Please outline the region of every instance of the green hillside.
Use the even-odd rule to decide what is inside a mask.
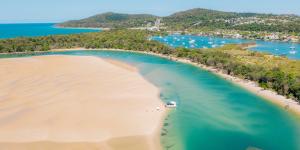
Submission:
[[[147,22],[154,22],[157,17],[152,15],[144,14],[124,14],[109,12],[107,13],[101,14],[90,17],[85,19],[79,20],[75,20],[66,22],[59,24],[58,25],[58,26],[69,27],[92,27],[111,28],[127,28],[143,26],[147,24]]]
[[[114,28],[121,28],[144,27],[149,23],[153,23],[157,18],[161,18],[164,26],[167,30],[174,30],[197,29],[201,29],[205,28],[210,29],[225,29],[247,31],[260,31],[277,32],[300,33],[300,17],[295,15],[279,15],[269,14],[247,13],[226,12],[206,9],[197,8],[185,11],[175,13],[169,16],[164,17],[160,17],[152,15],[144,14],[127,14],[113,13],[111,12],[97,15],[84,19],[65,22],[57,25],[65,27],[91,27]]]

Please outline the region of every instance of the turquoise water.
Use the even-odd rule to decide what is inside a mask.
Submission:
[[[251,42],[256,42],[258,46],[250,49],[251,50],[259,51],[264,52],[270,53],[276,55],[283,55],[289,57],[287,58],[296,59],[300,59],[300,44],[285,42],[265,41],[259,40],[253,41],[255,40],[235,39],[228,38],[208,37],[204,36],[184,35],[168,35],[170,36],[161,37],[157,36],[152,38],[152,40],[156,40],[164,43],[169,45],[173,47],[177,47],[196,48],[206,48],[219,47],[225,45],[223,44],[235,43],[237,44]],[[295,47],[295,52],[292,51],[290,47]]]
[[[161,90],[161,99],[166,102],[172,100],[177,101],[179,107],[172,111],[165,121],[161,139],[162,143],[166,149],[175,150],[179,150],[183,149],[188,150],[249,150],[257,148],[267,150],[300,150],[300,118],[287,112],[283,109],[270,103],[227,81],[211,73],[190,65],[185,64],[150,55],[127,52],[101,51],[70,51],[66,52],[55,52],[43,53],[46,55],[55,55],[60,54],[67,55],[92,56],[115,59],[131,64],[137,67],[142,75]],[[4,57],[18,57],[18,55],[1,55]]]
[[[89,32],[97,32],[100,30],[92,29],[84,29],[64,28],[56,28],[53,23],[32,23],[28,24],[0,24],[0,39],[10,38],[21,37],[25,37],[44,36],[51,35],[70,34],[80,33]]]

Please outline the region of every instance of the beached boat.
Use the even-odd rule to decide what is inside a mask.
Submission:
[[[176,108],[177,107],[177,103],[174,101],[170,101],[166,103],[165,107],[170,108]]]

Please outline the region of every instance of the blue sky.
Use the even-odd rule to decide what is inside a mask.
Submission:
[[[148,13],[161,16],[165,16],[175,12],[192,8],[204,8],[228,11],[247,12],[281,13],[291,13],[300,15],[300,0],[0,0],[0,23],[41,22],[59,22],[74,19],[78,19],[90,16],[92,15],[109,11],[125,13]]]

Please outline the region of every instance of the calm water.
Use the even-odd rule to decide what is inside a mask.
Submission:
[[[174,47],[198,48],[206,48],[219,47],[225,45],[223,44],[235,43],[239,44],[240,43],[252,42],[256,42],[258,46],[250,49],[252,50],[270,53],[276,55],[284,55],[292,59],[300,59],[300,44],[285,42],[276,42],[257,40],[258,41],[239,39],[222,38],[214,37],[196,36],[190,35],[168,35],[170,36],[160,37],[154,37],[151,39],[159,41]],[[295,47],[295,50],[292,50],[291,47]]]
[[[257,148],[267,150],[300,150],[300,118],[287,112],[281,108],[270,103],[229,82],[218,77],[213,74],[190,65],[172,61],[154,56],[127,52],[99,51],[70,51],[66,52],[51,52],[46,54],[50,55],[54,54],[75,55],[87,55],[105,58],[110,58],[126,62],[139,68],[140,73],[148,80],[161,89],[161,99],[164,101],[174,100],[178,102],[178,108],[172,112],[165,120],[161,141],[166,149],[175,150],[179,150],[183,149],[188,150],[253,150]],[[17,57],[17,55],[2,55],[2,57]]]
[[[57,28],[53,26],[56,24],[48,23],[37,23],[35,24],[0,24],[0,39],[8,38],[23,37],[43,36],[51,35],[66,34],[71,34],[89,32],[97,32],[100,30],[92,29],[84,29],[64,28]]]

